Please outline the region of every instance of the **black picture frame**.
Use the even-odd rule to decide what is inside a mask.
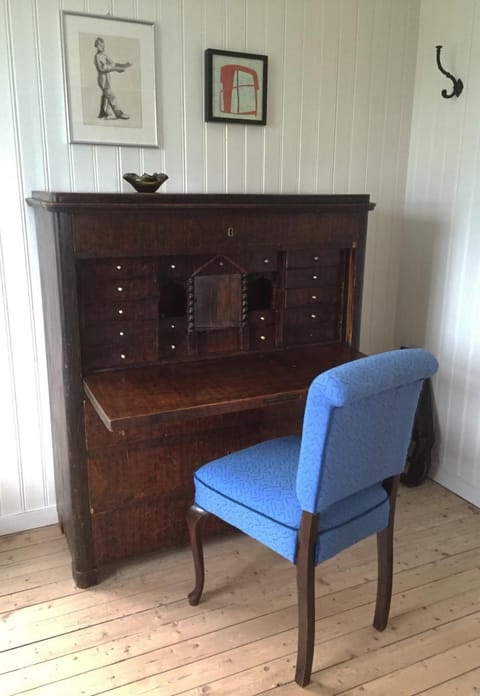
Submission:
[[[229,123],[240,123],[246,125],[266,125],[267,115],[268,56],[264,55],[213,49],[205,49],[205,121]]]

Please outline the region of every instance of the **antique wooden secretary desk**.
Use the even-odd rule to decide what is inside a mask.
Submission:
[[[109,561],[186,542],[185,512],[193,498],[193,470],[205,461],[266,438],[300,431],[307,387],[322,370],[357,357],[367,215],[374,208],[367,195],[94,194],[34,192],[28,202],[34,208],[42,281],[54,446],[56,491],[59,519],[71,549],[74,581],[82,588],[98,582],[98,568]]]

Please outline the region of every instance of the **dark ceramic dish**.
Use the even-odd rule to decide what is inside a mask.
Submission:
[[[162,173],[144,174],[140,175],[132,172],[128,172],[123,175],[123,177],[128,183],[132,185],[135,190],[142,193],[149,192],[154,192],[168,179],[168,175]]]

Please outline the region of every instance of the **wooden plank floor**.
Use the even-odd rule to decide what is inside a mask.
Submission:
[[[198,696],[297,696],[303,692],[293,681],[296,643],[296,596],[294,567],[254,541],[239,535],[209,542],[206,549],[207,584],[203,600],[198,607],[190,607],[185,598],[192,585],[192,563],[188,548],[112,566],[101,584],[88,590],[79,590],[72,583],[67,545],[56,526],[0,537],[0,695],[5,696],[23,693],[52,696],[108,694],[112,696],[146,694]],[[321,695],[404,696],[418,694],[433,696],[480,694],[480,511],[431,481],[416,489],[400,489],[396,534],[394,594],[389,625],[383,634],[371,628],[375,595],[376,559],[374,538],[364,541],[317,568],[316,591],[317,618],[313,681],[305,691]]]

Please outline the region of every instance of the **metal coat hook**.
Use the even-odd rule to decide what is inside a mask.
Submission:
[[[462,80],[459,78],[455,78],[452,74],[445,70],[441,64],[440,59],[440,53],[443,46],[438,44],[436,47],[436,58],[438,69],[447,77],[452,81],[453,85],[451,93],[447,93],[446,89],[441,90],[441,94],[444,98],[448,99],[454,96],[458,97],[461,93],[464,86]]]

